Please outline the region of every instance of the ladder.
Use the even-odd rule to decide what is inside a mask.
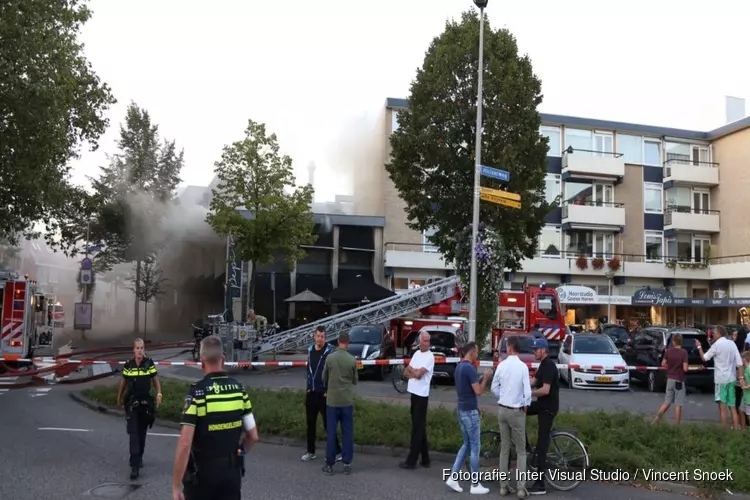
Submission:
[[[253,353],[254,356],[268,352],[275,352],[304,347],[310,344],[313,333],[318,326],[323,326],[326,331],[326,341],[334,340],[342,333],[357,325],[373,324],[378,325],[449,299],[457,294],[456,287],[460,281],[457,275],[429,282],[423,286],[395,296],[327,317],[323,319],[282,332],[267,339],[263,339],[259,349]]]

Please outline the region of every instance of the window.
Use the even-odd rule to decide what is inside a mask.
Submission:
[[[692,209],[693,213],[702,214],[706,214],[710,213],[710,192],[705,189],[693,189]]]
[[[576,154],[591,154],[593,135],[591,130],[583,130],[568,128],[566,126],[565,133],[565,144],[566,150],[569,146],[573,148]]]
[[[399,127],[398,119],[399,111],[393,109],[391,110],[392,124],[391,123],[392,128],[391,133],[395,132]]]
[[[561,194],[561,184],[560,175],[547,175],[545,179],[545,195],[547,204],[552,204],[556,202]]]
[[[610,156],[613,151],[614,139],[612,133],[597,133],[599,132],[593,134],[593,151],[595,156]]]
[[[663,231],[645,231],[645,248],[646,262],[663,262]]]
[[[662,167],[661,142],[657,140],[649,139],[645,139],[643,148],[644,154],[644,165],[657,166]]]
[[[540,253],[543,258],[560,258],[560,249],[562,245],[560,228],[556,226],[545,226],[542,230],[539,237],[539,249]]]
[[[392,283],[394,291],[404,291],[425,285],[425,279],[411,279],[407,277],[394,277]]]
[[[613,233],[606,233],[583,230],[572,230],[566,232],[566,243],[565,250],[568,257],[573,257],[577,255],[593,256],[605,258],[612,258],[614,251],[614,240]]]
[[[680,262],[691,262],[693,259],[693,242],[690,234],[684,233],[679,233],[675,237],[667,239],[667,256],[669,260],[676,260]]]
[[[596,205],[605,205],[614,203],[614,186],[611,184],[593,184],[593,200]]]
[[[561,156],[562,152],[561,135],[561,131],[559,127],[542,126],[540,130],[540,134],[545,137],[549,138],[548,145],[548,156]]]
[[[710,238],[705,236],[697,236],[693,238],[693,252],[692,254],[693,262],[702,262],[709,257],[710,251]]]
[[[423,232],[423,251],[428,252],[438,252],[438,248],[430,243],[432,243],[431,237],[437,232],[437,228],[432,228]]]
[[[624,163],[640,165],[643,164],[643,157],[644,153],[643,140],[642,136],[636,136],[621,134],[617,134],[617,152],[623,155]]]
[[[650,213],[663,213],[663,185],[655,183],[644,183],[644,204],[645,212]]]
[[[692,192],[690,188],[682,186],[684,187],[675,187],[665,190],[665,197],[667,201],[667,206],[669,211],[684,212],[690,212],[692,207]]]
[[[596,184],[577,182],[570,182],[566,181],[565,186],[565,193],[564,200],[570,204],[584,205],[601,206],[606,204],[610,204],[614,202],[614,184]]]
[[[692,158],[694,166],[711,166],[707,164],[711,163],[710,150],[708,147],[696,146],[692,146]]]

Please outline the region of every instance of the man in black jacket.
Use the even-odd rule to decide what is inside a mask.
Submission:
[[[531,382],[532,396],[538,398],[529,405],[527,416],[537,415],[538,419],[538,430],[536,451],[538,471],[543,475],[527,490],[530,495],[541,495],[546,494],[546,484],[543,476],[548,473],[547,468],[547,454],[550,441],[550,436],[554,420],[559,410],[559,375],[556,364],[549,356],[549,349],[547,339],[542,336],[534,339],[533,345],[535,358],[540,364]]]
[[[309,347],[306,371],[307,383],[307,388],[305,404],[306,408],[307,438],[307,451],[302,457],[303,462],[315,459],[317,416],[321,414],[324,429],[327,429],[326,385],[323,380],[323,372],[328,355],[336,349],[332,346],[325,343],[325,329],[322,325],[315,330],[314,336],[315,342]],[[341,447],[337,436],[336,441],[337,461],[341,460]]]

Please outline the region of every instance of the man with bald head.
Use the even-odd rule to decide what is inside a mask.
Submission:
[[[411,396],[411,413],[412,427],[410,451],[405,461],[400,464],[401,469],[416,469],[417,459],[421,456],[421,466],[429,467],[430,463],[426,425],[427,421],[428,403],[432,377],[434,373],[434,356],[430,349],[430,333],[422,330],[419,335],[419,350],[415,352],[404,372],[404,376],[409,379],[407,389]]]

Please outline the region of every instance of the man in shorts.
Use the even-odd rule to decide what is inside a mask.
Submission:
[[[659,409],[652,423],[657,423],[669,409],[671,404],[675,404],[675,408],[674,421],[676,425],[680,423],[682,408],[685,402],[686,390],[685,385],[688,368],[688,355],[686,350],[682,348],[683,342],[683,337],[679,334],[674,334],[671,338],[672,345],[666,349],[661,365],[661,367],[667,371],[667,377],[666,394],[664,402]]]
[[[704,353],[701,344],[697,344],[699,354],[704,362],[714,359],[714,369],[715,397],[719,403],[721,423],[727,426],[727,409],[731,411],[732,419],[731,427],[740,429],[739,414],[736,407],[736,399],[735,388],[736,382],[743,380],[743,362],[739,351],[734,342],[730,340],[730,333],[724,329],[720,338],[714,342],[708,351]]]

